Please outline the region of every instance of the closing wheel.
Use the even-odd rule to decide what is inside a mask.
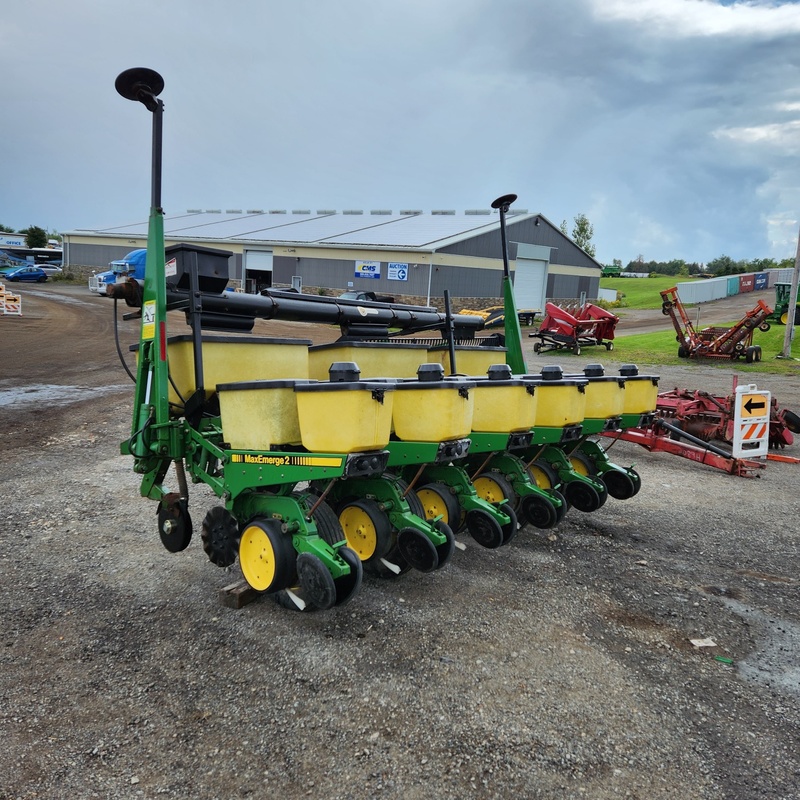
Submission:
[[[501,529],[503,534],[503,545],[509,544],[518,533],[519,527],[517,516],[510,504],[506,503],[499,509],[508,516],[510,521],[504,525],[501,525]]]
[[[438,564],[437,569],[440,569],[447,564],[452,556],[455,549],[455,538],[452,530],[449,525],[440,520],[436,524],[437,530],[445,536],[446,540],[443,544],[436,546],[436,550],[438,558]]]
[[[504,544],[504,534],[499,522],[485,509],[475,508],[466,513],[466,526],[473,539],[479,544],[489,549],[496,549]]]
[[[282,533],[280,521],[264,518],[256,518],[245,526],[239,544],[239,562],[245,579],[252,588],[260,592],[274,592],[285,588],[292,582],[295,570],[295,554],[291,536]]]
[[[495,505],[507,500],[509,506],[514,507],[517,503],[517,496],[510,482],[501,474],[497,472],[489,471],[479,474],[472,482],[474,487],[479,497]]]
[[[594,487],[588,483],[580,480],[574,480],[568,482],[564,487],[564,494],[571,506],[584,513],[590,513],[599,509],[602,504],[600,495]]]
[[[551,489],[547,491],[553,498],[560,501],[560,506],[556,506],[557,520],[556,524],[560,523],[564,518],[569,508],[569,504],[565,496],[559,491],[555,489]]]
[[[360,557],[349,547],[343,546],[338,549],[338,554],[350,568],[350,573],[334,580],[336,592],[336,598],[335,605],[339,606],[347,604],[358,592],[361,586],[363,578],[363,566]]]
[[[204,550],[208,556],[210,561],[220,567],[228,567],[235,563],[238,550],[239,540],[239,528],[236,519],[223,506],[216,506],[208,512],[202,524],[201,535]]]
[[[759,331],[765,332],[769,331],[771,328],[770,322],[764,321],[758,326]]]
[[[606,350],[610,352],[614,349],[614,343],[610,341],[606,341],[605,344]]]
[[[620,500],[630,499],[636,492],[636,488],[633,479],[624,471],[615,469],[611,469],[603,473],[600,479],[604,484],[609,494],[613,497]]]
[[[462,514],[460,504],[457,497],[450,492],[450,488],[444,483],[433,482],[422,486],[415,491],[424,510],[424,518],[429,520],[440,517],[442,521],[452,529],[458,528]]]
[[[411,566],[401,553],[396,542],[391,550],[383,557],[374,562],[370,562],[364,566],[369,573],[385,579],[395,578],[411,570]]]
[[[159,533],[162,544],[170,552],[177,553],[187,548],[191,540],[192,534],[192,522],[188,510],[188,504],[186,499],[168,495],[164,499],[166,506],[159,505],[157,512]]]
[[[634,497],[641,490],[642,483],[641,477],[637,471],[631,467],[627,471],[629,476],[633,482],[634,486]]]
[[[580,345],[577,343],[575,344],[574,344],[572,349],[574,354],[576,355],[580,355],[581,353],[581,349]]]
[[[324,610],[331,608],[336,603],[337,593],[333,577],[321,559],[313,553],[305,552],[297,555],[296,568],[302,595],[307,601],[315,607]]]
[[[400,530],[397,535],[397,544],[399,552],[411,567],[423,573],[431,572],[437,568],[439,563],[437,549],[424,533],[414,528],[408,527]]]
[[[559,522],[558,512],[554,504],[550,502],[547,498],[534,494],[523,496],[520,502],[521,516],[530,524],[539,529],[548,529],[553,527]]]
[[[391,524],[387,515],[374,500],[362,499],[350,502],[339,508],[339,519],[348,547],[352,549],[363,563],[381,559],[392,547],[392,533]]]

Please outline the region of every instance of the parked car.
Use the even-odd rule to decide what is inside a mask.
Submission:
[[[24,266],[6,273],[5,278],[10,281],[14,282],[18,281],[37,282],[43,282],[47,280],[48,276],[39,266]]]
[[[346,291],[338,296],[342,299],[371,302],[380,302],[393,303],[395,299],[394,297],[386,295],[379,295],[371,291],[352,291]]]
[[[55,275],[61,274],[63,270],[61,266],[56,264],[50,264],[44,263],[38,265],[45,273],[49,277]]]

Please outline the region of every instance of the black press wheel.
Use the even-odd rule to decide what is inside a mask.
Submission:
[[[312,553],[304,552],[297,556],[296,566],[299,583],[304,599],[316,608],[323,610],[331,608],[336,602],[336,587],[331,573],[319,557]]]
[[[540,529],[548,529],[553,527],[559,522],[559,516],[555,506],[548,498],[535,494],[530,494],[522,497],[520,503],[521,518],[534,527]]]
[[[162,543],[169,552],[177,553],[185,549],[190,543],[193,531],[191,518],[189,514],[187,500],[173,496],[164,498],[164,505],[160,504],[157,511],[159,535]]]
[[[689,353],[686,347],[682,345],[681,344],[678,348],[677,354],[679,358],[688,358],[689,354]]]
[[[208,512],[202,524],[201,535],[204,550],[212,563],[224,568],[234,564],[237,556],[240,536],[238,522],[223,506],[216,506]]]
[[[590,484],[581,480],[573,480],[566,483],[564,487],[564,494],[571,506],[584,513],[590,513],[599,509],[602,505],[601,498],[597,490]]]
[[[409,527],[399,530],[397,536],[397,546],[401,555],[411,567],[425,573],[435,570],[439,564],[438,554],[435,546],[425,534],[414,528]]]
[[[466,512],[466,526],[473,539],[480,545],[489,549],[496,549],[504,544],[504,534],[501,526],[494,516],[484,509],[476,508]]]
[[[609,495],[616,499],[623,500],[630,499],[636,492],[636,488],[633,480],[625,471],[614,469],[610,469],[603,473],[600,477],[606,488]]]
[[[581,354],[581,348],[579,344],[575,343],[572,348],[573,352],[576,356]]]

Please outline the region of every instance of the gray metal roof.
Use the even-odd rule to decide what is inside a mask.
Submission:
[[[164,233],[171,239],[182,237],[201,240],[254,241],[284,244],[382,247],[433,250],[499,228],[499,212],[477,210],[452,213],[352,213],[302,213],[277,211],[258,213],[222,213],[218,211],[192,212],[164,217]],[[107,228],[67,232],[76,235],[121,236],[147,236],[148,222],[144,221]],[[507,224],[538,215],[525,213],[508,213]]]

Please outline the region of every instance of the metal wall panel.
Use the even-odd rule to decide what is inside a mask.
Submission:
[[[293,275],[302,276],[304,286],[340,287],[343,291],[348,287],[348,281],[353,283],[353,289],[371,291],[381,294],[396,295],[410,295],[427,297],[430,276],[430,298],[442,298],[445,289],[449,289],[451,297],[488,297],[497,296],[500,303],[502,273],[496,270],[434,266],[432,272],[429,264],[409,261],[408,281],[388,280],[388,262],[381,262],[381,277],[377,279],[355,278],[355,262],[350,260],[299,258],[280,256],[273,256],[273,282],[290,284]]]
[[[111,261],[121,259],[130,252],[137,248],[130,246],[123,247],[107,245],[85,244],[70,242],[68,246],[68,261],[65,261],[65,266],[81,266],[100,267],[106,270]]]
[[[591,278],[582,276],[551,274],[548,276],[547,293],[547,298],[556,301],[560,299],[577,300],[584,293],[587,300],[596,299],[599,291],[599,278]]]
[[[600,270],[598,263],[579,248],[559,230],[541,218],[538,227],[534,218],[522,220],[514,224],[513,218],[507,221],[507,237],[509,245],[509,256],[512,260],[516,258],[516,243],[523,243],[542,246],[551,248],[551,264],[583,267]],[[498,229],[443,248],[440,252],[463,255],[502,259],[501,235]]]

